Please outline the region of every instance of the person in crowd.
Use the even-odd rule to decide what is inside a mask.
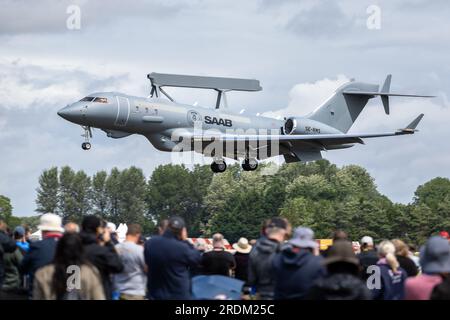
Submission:
[[[116,244],[116,249],[124,266],[124,270],[120,273],[116,274],[114,278],[115,285],[115,289],[119,292],[121,300],[145,300],[147,278],[146,275],[147,270],[144,259],[144,250],[143,246],[138,244],[142,233],[142,229],[140,225],[136,224],[130,224],[127,231],[125,241],[117,245]]]
[[[2,288],[4,298],[9,299],[21,299],[26,298],[26,292],[23,291],[23,283],[21,275],[19,269],[21,263],[23,259],[23,252],[20,247],[16,246],[16,248],[13,252],[5,253],[4,256],[4,269],[5,273],[4,280]]]
[[[410,300],[426,300],[430,299],[433,288],[441,283],[444,276],[450,273],[450,247],[447,240],[438,236],[430,237],[421,249],[420,256],[420,261],[422,268],[422,272],[419,276],[407,279],[405,286],[405,299]]]
[[[411,243],[408,244],[409,251],[409,255],[410,259],[415,263],[419,275],[421,273],[421,269],[419,253],[415,244]]]
[[[233,244],[233,248],[235,251],[234,257],[236,262],[235,275],[234,277],[247,283],[248,279],[248,268],[249,254],[252,248],[247,239],[241,236],[237,243]]]
[[[230,276],[232,271],[236,266],[236,262],[234,257],[229,251],[225,251],[224,242],[224,238],[222,234],[218,233],[213,235],[213,250],[210,251],[203,254],[202,260],[203,272],[206,275],[217,275]]]
[[[374,247],[374,242],[372,237],[368,236],[364,236],[361,240],[361,251],[359,255],[358,253],[358,257],[361,267],[361,278],[365,280],[371,275],[367,271],[369,266],[376,265],[379,259],[376,251]]]
[[[400,267],[404,269],[406,271],[407,277],[412,277],[417,275],[418,273],[418,269],[414,261],[410,258],[411,254],[409,250],[409,248],[402,240],[398,239],[393,239],[392,242],[394,244],[396,251],[396,257],[399,263]]]
[[[13,237],[14,235],[14,240],[16,241],[16,245],[21,251],[23,255],[29,251],[29,243],[26,239],[25,235],[26,233],[25,228],[21,226],[17,226],[14,230]]]
[[[106,227],[109,233],[110,237],[110,241],[111,241],[113,245],[117,245],[119,242],[118,238],[117,229],[115,224],[111,222],[107,222]]]
[[[157,229],[158,234],[161,235],[165,232],[168,226],[169,220],[167,219],[161,219],[159,223]]]
[[[83,245],[79,234],[68,232],[57,243],[55,255],[52,263],[45,266],[37,270],[35,274],[33,288],[33,300],[104,300],[105,296],[100,275],[97,269],[91,264],[86,259]],[[80,279],[71,281],[70,277],[78,271]]]
[[[16,247],[15,241],[7,234],[7,224],[2,220],[0,220],[0,289],[1,291],[4,280],[5,273],[4,268],[4,256],[6,253],[10,253],[15,251]]]
[[[162,235],[153,237],[145,242],[144,252],[145,262],[148,267],[147,282],[148,297],[151,299],[162,300],[181,300],[190,299],[190,268],[194,268],[201,263],[201,255],[187,240],[187,232],[184,220],[179,217],[171,217],[169,221],[167,228]]]
[[[112,283],[111,276],[116,273],[119,273],[123,271],[123,265],[117,253],[111,240],[109,231],[106,227],[106,223],[98,217],[91,215],[87,215],[82,222],[82,229],[80,233],[87,261],[97,268],[100,274],[104,291],[104,295],[108,301],[112,298]]]
[[[316,280],[325,275],[325,270],[322,264],[322,257],[314,254],[318,250],[318,245],[314,238],[314,232],[309,228],[303,227],[299,227],[294,230],[294,235],[288,242],[289,245],[274,257],[273,262],[273,271],[275,275],[274,299],[304,299],[312,286]]]
[[[395,254],[395,246],[391,241],[385,240],[380,243],[378,249],[379,260],[377,263],[379,270],[380,281],[378,284],[376,279],[374,280],[373,287],[371,289],[373,298],[377,300],[402,300],[404,297],[404,291],[405,281],[407,276],[405,270],[401,268]]]
[[[42,240],[33,242],[30,245],[29,252],[25,255],[20,267],[22,274],[28,274],[28,292],[31,297],[33,290],[34,275],[37,270],[53,261],[56,248],[57,242],[63,235],[64,230],[62,226],[62,221],[60,216],[50,213],[45,213],[40,218],[40,224],[38,227],[42,233]]]
[[[313,300],[371,300],[372,296],[365,283],[359,278],[360,272],[360,267],[359,260],[354,254],[351,242],[344,240],[336,242],[330,249],[327,257],[323,262],[327,270],[327,276],[317,280],[309,292],[306,298]]]
[[[435,286],[431,294],[430,300],[450,300],[450,275],[448,274],[447,274],[443,281],[439,284]]]
[[[79,225],[73,222],[67,222],[64,226],[65,233],[79,233],[80,231]]]
[[[348,236],[346,232],[342,230],[338,229],[339,230],[334,231],[331,237],[333,241],[333,244],[341,240],[348,240]],[[323,257],[327,257],[330,249],[331,249],[332,245],[330,246],[321,252],[321,254]]]
[[[255,288],[257,299],[270,300],[274,298],[275,276],[272,267],[272,261],[274,257],[281,249],[282,244],[287,238],[289,225],[286,220],[278,217],[275,217],[265,224],[264,230],[264,234],[256,243],[249,255],[248,284]]]

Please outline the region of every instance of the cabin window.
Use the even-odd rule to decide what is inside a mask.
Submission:
[[[108,102],[107,98],[101,97],[96,97],[94,100],[94,102],[103,103],[108,103]]]
[[[81,102],[90,102],[95,98],[93,97],[84,97],[84,98],[79,101]]]

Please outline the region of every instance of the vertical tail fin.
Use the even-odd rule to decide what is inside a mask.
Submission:
[[[307,117],[309,118],[324,123],[345,133],[349,130],[367,103],[369,99],[373,97],[369,95],[349,95],[344,92],[348,91],[357,92],[359,91],[364,92],[378,92],[379,85],[357,82],[348,82],[337,89],[333,96],[332,96],[324,103]]]

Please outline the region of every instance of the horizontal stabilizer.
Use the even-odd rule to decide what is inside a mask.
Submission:
[[[364,96],[368,96],[372,98],[376,96],[380,96],[382,101],[383,106],[386,114],[390,114],[389,100],[389,96],[408,97],[416,97],[431,98],[436,96],[424,95],[407,94],[393,93],[389,92],[391,83],[392,75],[389,74],[386,79],[380,91],[381,92],[367,91],[359,91],[354,89],[346,90],[342,93],[349,95]]]

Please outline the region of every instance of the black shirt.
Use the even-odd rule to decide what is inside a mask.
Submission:
[[[236,264],[235,261],[234,256],[230,253],[222,249],[223,250],[215,250],[208,252],[203,255],[202,262],[204,274],[209,275],[219,275],[230,276],[230,269],[234,268]]]
[[[413,260],[407,257],[398,255],[396,256],[400,266],[402,268],[406,271],[408,277],[412,277],[417,275],[418,273],[418,269],[416,265]]]
[[[236,262],[235,277],[236,278],[241,280],[247,282],[248,278],[248,268],[249,255],[248,253],[244,253],[236,252],[234,256]]]

